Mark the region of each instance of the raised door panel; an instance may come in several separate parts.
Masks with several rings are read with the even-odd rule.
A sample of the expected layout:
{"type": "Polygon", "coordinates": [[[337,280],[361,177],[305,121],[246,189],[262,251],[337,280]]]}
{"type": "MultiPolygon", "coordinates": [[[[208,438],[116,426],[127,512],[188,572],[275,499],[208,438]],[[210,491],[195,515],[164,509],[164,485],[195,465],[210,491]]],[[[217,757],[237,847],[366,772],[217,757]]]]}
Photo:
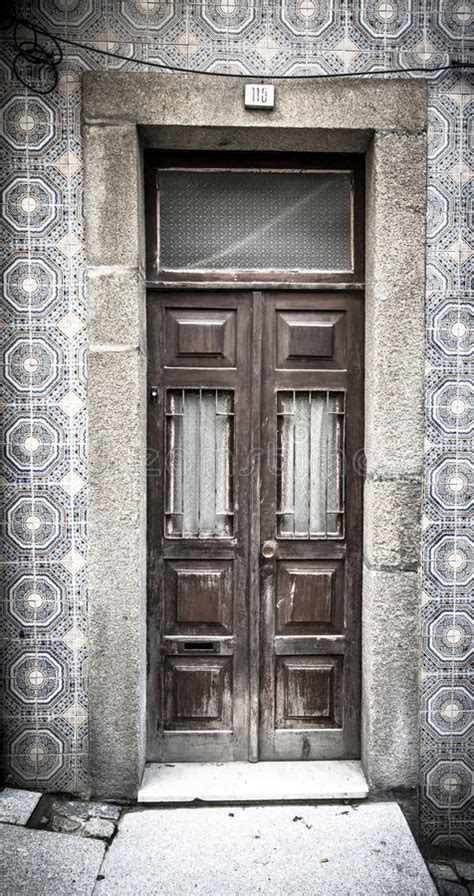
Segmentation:
{"type": "Polygon", "coordinates": [[[164,680],[165,692],[164,709],[165,713],[164,722],[165,730],[189,731],[205,729],[209,731],[232,728],[232,657],[219,658],[198,656],[194,657],[166,657],[164,668],[164,680]]]}
{"type": "Polygon", "coordinates": [[[233,561],[182,560],[167,562],[165,566],[165,612],[164,629],[167,635],[231,635],[233,631],[233,561]]]}
{"type": "Polygon", "coordinates": [[[276,318],[277,368],[299,369],[304,368],[310,369],[341,368],[344,364],[346,345],[346,321],[344,312],[316,311],[279,311],[276,318]]]}
{"type": "Polygon", "coordinates": [[[275,723],[277,728],[292,729],[336,728],[341,722],[342,715],[341,698],[341,682],[342,658],[329,656],[313,657],[278,657],[276,664],[276,714],[275,723]]]}
{"type": "Polygon", "coordinates": [[[165,362],[167,366],[188,367],[202,366],[207,367],[235,367],[236,355],[236,311],[209,307],[192,309],[186,308],[168,308],[166,314],[166,337],[165,362]]]}
{"type": "Polygon", "coordinates": [[[342,634],[344,622],[344,562],[339,560],[296,560],[292,561],[277,561],[276,568],[275,611],[275,635],[302,636],[329,634],[342,634]]]}

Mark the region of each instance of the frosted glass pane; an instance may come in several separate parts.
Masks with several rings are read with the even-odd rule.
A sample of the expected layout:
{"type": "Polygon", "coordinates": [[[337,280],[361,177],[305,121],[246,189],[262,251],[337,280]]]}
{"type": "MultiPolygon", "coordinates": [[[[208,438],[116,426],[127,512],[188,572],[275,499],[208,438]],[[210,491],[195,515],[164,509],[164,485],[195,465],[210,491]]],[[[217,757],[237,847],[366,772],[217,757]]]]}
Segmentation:
{"type": "Polygon", "coordinates": [[[161,270],[278,271],[351,271],[351,175],[347,173],[326,173],[163,171],[159,175],[159,266],[161,270]]]}
{"type": "Polygon", "coordinates": [[[279,402],[278,441],[279,471],[279,503],[280,509],[279,528],[280,534],[294,532],[295,481],[293,474],[295,462],[295,438],[294,417],[294,393],[284,393],[280,392],[278,398],[279,402]]]}
{"type": "Polygon", "coordinates": [[[310,512],[309,531],[314,532],[324,531],[326,526],[326,476],[327,454],[327,438],[326,397],[323,392],[310,395],[310,419],[311,441],[310,472],[309,472],[311,497],[310,502],[310,512]]]}
{"type": "Polygon", "coordinates": [[[310,478],[308,474],[308,468],[310,463],[311,453],[309,418],[310,409],[307,394],[297,392],[295,396],[294,419],[294,441],[295,445],[294,462],[294,477],[295,483],[294,502],[294,529],[296,534],[305,534],[308,529],[309,500],[310,496],[309,487],[310,478]]]}
{"type": "Polygon", "coordinates": [[[198,472],[199,468],[200,412],[199,393],[193,392],[183,393],[183,439],[182,446],[178,446],[178,453],[181,448],[183,455],[183,482],[182,489],[183,511],[183,534],[199,534],[199,479],[198,472]]]}
{"type": "Polygon", "coordinates": [[[327,447],[326,451],[327,465],[327,531],[331,534],[337,533],[343,509],[343,498],[342,489],[343,485],[342,464],[342,454],[339,444],[339,422],[342,418],[343,410],[343,396],[339,393],[328,393],[327,414],[327,447]]]}
{"type": "Polygon", "coordinates": [[[225,537],[232,534],[232,454],[233,432],[233,396],[230,391],[207,389],[181,389],[167,391],[166,420],[166,533],[170,536],[193,537],[225,537]]]}
{"type": "Polygon", "coordinates": [[[342,393],[315,391],[287,391],[278,393],[278,433],[279,459],[278,480],[279,488],[278,533],[281,537],[302,538],[340,536],[343,532],[343,486],[342,463],[344,408],[344,397],[342,393]]]}

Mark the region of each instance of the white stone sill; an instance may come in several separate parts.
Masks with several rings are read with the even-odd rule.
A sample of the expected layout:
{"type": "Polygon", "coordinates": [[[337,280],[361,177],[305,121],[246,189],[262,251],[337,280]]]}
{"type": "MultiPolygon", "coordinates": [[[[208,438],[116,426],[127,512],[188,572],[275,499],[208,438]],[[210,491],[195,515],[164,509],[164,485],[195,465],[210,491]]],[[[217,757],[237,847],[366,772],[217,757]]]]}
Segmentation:
{"type": "Polygon", "coordinates": [[[215,803],[268,801],[275,802],[305,800],[329,800],[364,799],[369,794],[369,788],[359,760],[339,760],[335,761],[277,762],[192,763],[147,764],[138,796],[138,803],[187,803],[196,800],[215,803]]]}

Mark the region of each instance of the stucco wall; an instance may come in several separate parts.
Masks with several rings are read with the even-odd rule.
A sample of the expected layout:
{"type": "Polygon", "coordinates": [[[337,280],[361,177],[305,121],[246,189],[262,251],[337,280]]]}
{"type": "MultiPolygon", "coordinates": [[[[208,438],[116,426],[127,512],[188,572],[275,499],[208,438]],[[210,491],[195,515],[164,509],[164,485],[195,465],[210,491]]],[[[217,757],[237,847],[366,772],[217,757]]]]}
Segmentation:
{"type": "MultiPolygon", "coordinates": [[[[87,485],[90,474],[86,457],[85,403],[87,398],[85,312],[95,293],[85,290],[82,180],[81,75],[85,69],[140,70],[141,66],[65,45],[57,90],[42,98],[13,79],[7,62],[1,63],[6,85],[3,132],[5,245],[4,254],[4,401],[5,593],[1,637],[4,648],[4,760],[7,779],[14,784],[52,790],[83,791],[88,788],[87,655],[89,612],[87,601],[87,485]]],[[[469,542],[470,444],[473,429],[472,388],[472,341],[469,337],[469,302],[472,298],[472,237],[469,232],[472,149],[473,93],[468,73],[455,71],[428,77],[429,94],[426,339],[426,437],[420,649],[421,727],[420,779],[422,831],[431,842],[468,843],[471,782],[467,742],[472,715],[468,702],[468,662],[472,641],[468,591],[472,581],[472,546],[469,542]]],[[[205,70],[287,75],[446,63],[448,52],[462,59],[473,22],[472,3],[405,0],[354,3],[324,2],[175,2],[171,0],[111,2],[45,0],[18,4],[19,11],[58,34],[100,49],[116,50],[125,56],[205,70]]],[[[11,46],[6,42],[4,59],[12,58],[11,46]]],[[[126,615],[118,600],[117,612],[126,615]]]]}

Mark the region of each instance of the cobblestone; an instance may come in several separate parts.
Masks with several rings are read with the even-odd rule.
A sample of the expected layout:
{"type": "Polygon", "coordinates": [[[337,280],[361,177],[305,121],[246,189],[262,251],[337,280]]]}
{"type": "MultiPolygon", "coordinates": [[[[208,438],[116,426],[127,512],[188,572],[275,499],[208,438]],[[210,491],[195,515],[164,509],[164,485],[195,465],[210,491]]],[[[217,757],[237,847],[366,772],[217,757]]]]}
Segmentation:
{"type": "Polygon", "coordinates": [[[451,881],[458,881],[458,876],[456,872],[449,864],[429,862],[428,865],[430,871],[433,877],[444,880],[451,881]]]}
{"type": "Polygon", "coordinates": [[[115,821],[119,819],[121,811],[120,807],[112,804],[75,801],[66,802],[62,803],[58,801],[55,805],[56,810],[60,815],[79,817],[85,820],[94,817],[98,817],[108,819],[115,821]]]}
{"type": "Polygon", "coordinates": [[[428,866],[436,885],[438,892],[442,896],[474,896],[474,863],[453,859],[453,862],[443,862],[429,861],[428,866]]]}
{"type": "Polygon", "coordinates": [[[78,831],[82,828],[82,823],[81,819],[70,816],[63,817],[62,815],[54,815],[52,821],[52,828],[54,832],[63,833],[73,833],[78,831]]]}
{"type": "Polygon", "coordinates": [[[114,835],[116,827],[114,823],[111,821],[100,818],[93,818],[87,821],[83,829],[84,836],[91,837],[97,837],[101,839],[110,839],[114,835]]]}
{"type": "Polygon", "coordinates": [[[472,863],[458,860],[454,860],[454,866],[460,878],[470,882],[474,882],[474,860],[472,863]]]}
{"type": "Polygon", "coordinates": [[[104,803],[98,803],[82,801],[62,801],[56,798],[51,805],[50,816],[47,820],[49,829],[59,833],[72,834],[84,837],[109,840],[114,836],[118,820],[122,811],[120,806],[104,803]]]}
{"type": "Polygon", "coordinates": [[[468,896],[469,890],[461,884],[452,881],[444,880],[437,881],[437,886],[440,896],[468,896]]]}

